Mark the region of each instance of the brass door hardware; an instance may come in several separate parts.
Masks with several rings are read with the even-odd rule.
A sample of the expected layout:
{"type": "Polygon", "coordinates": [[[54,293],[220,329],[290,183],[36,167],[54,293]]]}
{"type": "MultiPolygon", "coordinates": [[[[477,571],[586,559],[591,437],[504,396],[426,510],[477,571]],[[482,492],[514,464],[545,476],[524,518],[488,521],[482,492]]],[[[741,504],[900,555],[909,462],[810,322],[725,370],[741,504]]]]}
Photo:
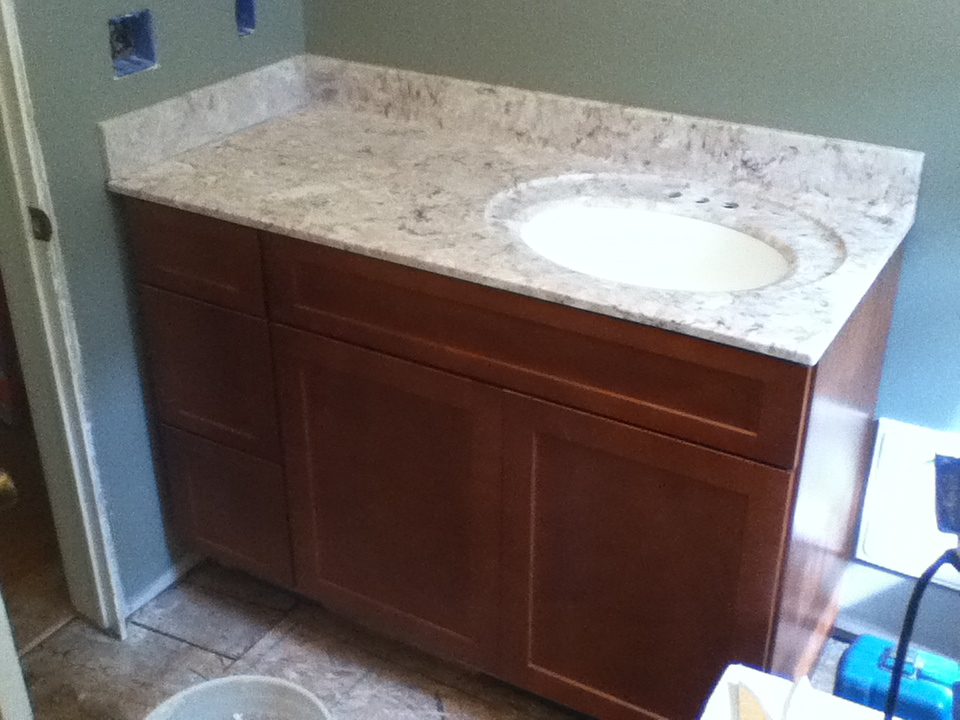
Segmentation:
{"type": "Polygon", "coordinates": [[[16,487],[12,477],[8,472],[0,469],[0,510],[9,507],[16,503],[18,496],[16,487]]]}

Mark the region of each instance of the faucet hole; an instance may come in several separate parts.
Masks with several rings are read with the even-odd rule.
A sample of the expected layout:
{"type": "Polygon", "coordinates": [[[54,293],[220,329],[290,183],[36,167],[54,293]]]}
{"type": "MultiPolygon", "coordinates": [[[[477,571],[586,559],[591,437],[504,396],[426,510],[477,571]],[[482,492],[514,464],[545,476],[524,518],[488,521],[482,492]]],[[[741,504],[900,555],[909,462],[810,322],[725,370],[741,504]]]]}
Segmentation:
{"type": "Polygon", "coordinates": [[[706,197],[702,197],[694,201],[698,204],[703,204],[707,203],[711,200],[710,199],[706,197]]]}
{"type": "Polygon", "coordinates": [[[673,191],[668,194],[667,197],[671,199],[675,199],[681,197],[683,193],[679,191],[673,191]]]}
{"type": "Polygon", "coordinates": [[[739,207],[739,204],[735,202],[729,201],[731,202],[726,202],[721,206],[727,209],[734,209],[739,207]]]}

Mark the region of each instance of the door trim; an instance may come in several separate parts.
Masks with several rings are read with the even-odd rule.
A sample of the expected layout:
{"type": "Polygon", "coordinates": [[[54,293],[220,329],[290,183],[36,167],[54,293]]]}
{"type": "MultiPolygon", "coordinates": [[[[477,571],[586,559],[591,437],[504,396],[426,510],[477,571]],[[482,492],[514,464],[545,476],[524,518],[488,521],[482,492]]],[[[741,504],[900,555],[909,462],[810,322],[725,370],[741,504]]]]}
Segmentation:
{"type": "Polygon", "coordinates": [[[0,243],[0,259],[31,412],[33,418],[70,597],[77,610],[100,627],[121,637],[125,635],[124,605],[111,536],[100,491],[99,472],[90,437],[83,369],[53,208],[27,80],[14,0],[0,0],[0,128],[3,152],[0,171],[13,179],[18,207],[6,209],[21,218],[6,229],[13,236],[0,243]],[[45,210],[53,225],[54,233],[50,243],[33,241],[26,209],[29,204],[45,210]]]}
{"type": "Polygon", "coordinates": [[[12,629],[2,595],[0,595],[0,720],[33,720],[33,715],[20,664],[14,640],[12,629]]]}

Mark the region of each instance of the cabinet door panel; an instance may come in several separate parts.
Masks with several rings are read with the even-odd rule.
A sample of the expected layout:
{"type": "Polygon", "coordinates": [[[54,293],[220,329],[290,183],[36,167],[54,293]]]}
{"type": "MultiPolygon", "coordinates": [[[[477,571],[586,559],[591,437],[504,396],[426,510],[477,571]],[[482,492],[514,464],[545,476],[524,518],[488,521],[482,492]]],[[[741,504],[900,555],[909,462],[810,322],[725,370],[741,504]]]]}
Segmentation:
{"type": "Polygon", "coordinates": [[[508,677],[515,682],[593,714],[609,717],[635,717],[638,711],[678,720],[694,717],[725,664],[735,660],[757,665],[764,664],[774,609],[778,562],[781,554],[790,483],[788,473],[551,404],[510,395],[505,404],[505,588],[505,630],[508,677]]]}
{"type": "Polygon", "coordinates": [[[141,285],[141,305],[150,373],[158,415],[162,421],[252,454],[269,459],[279,459],[280,449],[268,328],[265,321],[151,287],[141,285]]]}
{"type": "Polygon", "coordinates": [[[293,581],[284,474],[279,466],[167,426],[161,426],[160,437],[163,453],[165,477],[173,503],[176,523],[191,546],[224,562],[289,587],[293,581]]]}
{"type": "Polygon", "coordinates": [[[488,668],[495,661],[499,565],[500,487],[500,393],[484,385],[342,343],[275,326],[274,339],[280,385],[286,459],[290,482],[296,566],[299,590],[384,631],[437,651],[488,668]]]}

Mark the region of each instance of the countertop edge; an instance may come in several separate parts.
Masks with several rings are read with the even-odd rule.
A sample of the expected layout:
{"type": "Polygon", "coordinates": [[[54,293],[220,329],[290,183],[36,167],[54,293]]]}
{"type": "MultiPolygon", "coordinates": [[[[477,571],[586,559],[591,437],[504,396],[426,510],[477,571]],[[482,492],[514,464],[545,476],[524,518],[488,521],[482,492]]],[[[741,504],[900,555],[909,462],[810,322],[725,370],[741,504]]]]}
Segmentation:
{"type": "MultiPolygon", "coordinates": [[[[715,332],[653,317],[638,317],[616,307],[583,301],[550,291],[536,291],[523,284],[506,282],[495,278],[479,277],[453,268],[395,253],[383,252],[327,236],[319,236],[259,220],[254,216],[240,216],[221,209],[150,193],[126,186],[121,179],[108,182],[109,190],[119,196],[155,203],[187,212],[199,214],[257,230],[289,237],[428,272],[486,287],[513,293],[547,302],[711,342],[749,352],[753,352],[807,367],[813,367],[820,361],[846,321],[835,332],[825,331],[809,339],[805,348],[786,348],[775,345],[762,345],[734,335],[715,332]]],[[[851,316],[859,300],[850,311],[851,316]]]]}

